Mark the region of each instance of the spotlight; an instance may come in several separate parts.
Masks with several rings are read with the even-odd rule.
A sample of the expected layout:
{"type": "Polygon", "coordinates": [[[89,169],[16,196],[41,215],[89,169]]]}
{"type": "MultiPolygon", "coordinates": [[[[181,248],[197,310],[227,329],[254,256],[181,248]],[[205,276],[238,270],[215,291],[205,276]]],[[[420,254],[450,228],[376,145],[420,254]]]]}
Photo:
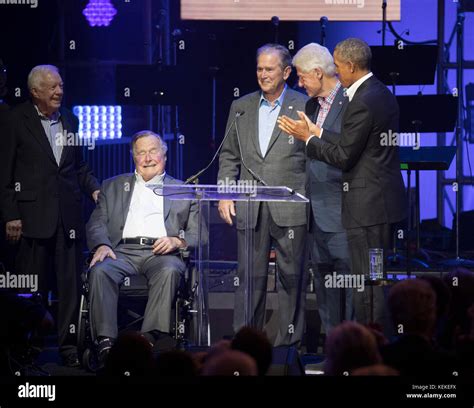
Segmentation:
{"type": "Polygon", "coordinates": [[[90,0],[89,2],[83,11],[83,14],[86,18],[90,26],[109,26],[117,12],[110,0],[90,0]]]}
{"type": "Polygon", "coordinates": [[[122,134],[122,123],[121,106],[109,106],[86,105],[82,106],[73,106],[73,113],[79,118],[79,135],[81,138],[90,137],[105,139],[114,139],[121,138],[122,134]]]}

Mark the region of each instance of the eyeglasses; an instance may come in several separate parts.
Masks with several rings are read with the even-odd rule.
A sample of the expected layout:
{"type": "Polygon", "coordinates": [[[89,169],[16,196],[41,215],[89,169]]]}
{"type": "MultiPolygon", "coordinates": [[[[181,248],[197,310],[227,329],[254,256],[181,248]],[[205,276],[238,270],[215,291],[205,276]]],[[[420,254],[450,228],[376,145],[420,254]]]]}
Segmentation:
{"type": "Polygon", "coordinates": [[[144,157],[148,154],[151,156],[157,156],[161,154],[161,150],[156,148],[154,148],[148,151],[142,151],[134,152],[134,155],[140,157],[144,157]]]}

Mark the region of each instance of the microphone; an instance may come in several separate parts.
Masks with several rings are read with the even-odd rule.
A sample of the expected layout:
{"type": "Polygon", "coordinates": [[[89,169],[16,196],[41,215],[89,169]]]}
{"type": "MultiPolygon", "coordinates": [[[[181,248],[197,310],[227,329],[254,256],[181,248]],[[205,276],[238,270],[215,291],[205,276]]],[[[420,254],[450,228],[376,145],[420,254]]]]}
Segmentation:
{"type": "Polygon", "coordinates": [[[320,26],[321,32],[321,37],[320,42],[322,46],[325,46],[326,40],[326,28],[328,23],[328,19],[326,16],[322,16],[320,19],[320,23],[321,27],[320,26]]]}
{"type": "Polygon", "coordinates": [[[278,44],[278,28],[279,26],[280,20],[278,16],[274,16],[271,18],[271,22],[274,27],[274,43],[277,44],[278,44]]]}
{"type": "Polygon", "coordinates": [[[326,28],[326,26],[328,22],[328,18],[326,16],[322,16],[320,19],[320,23],[322,28],[326,28]]]}
{"type": "MultiPolygon", "coordinates": [[[[230,131],[234,125],[234,123],[237,130],[237,126],[236,122],[238,117],[242,116],[246,112],[242,111],[237,111],[234,118],[226,132],[222,141],[213,157],[207,166],[194,175],[188,178],[184,183],[185,184],[189,184],[193,182],[198,179],[198,177],[202,174],[212,165],[219,153],[222,148],[224,143],[228,136],[230,132],[230,131]]],[[[240,146],[239,144],[239,148],[240,150],[240,146]]]]}
{"type": "Polygon", "coordinates": [[[267,183],[257,174],[251,169],[247,166],[244,160],[239,133],[237,123],[235,123],[235,126],[237,139],[242,166],[251,174],[253,178],[259,182],[264,186],[267,186],[267,183]]]}

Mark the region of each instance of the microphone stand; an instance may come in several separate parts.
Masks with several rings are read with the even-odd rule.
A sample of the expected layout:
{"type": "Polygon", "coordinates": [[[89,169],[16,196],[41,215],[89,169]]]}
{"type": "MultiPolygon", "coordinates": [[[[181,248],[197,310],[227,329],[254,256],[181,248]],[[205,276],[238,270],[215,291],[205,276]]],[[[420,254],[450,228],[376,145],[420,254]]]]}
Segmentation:
{"type": "Polygon", "coordinates": [[[235,123],[236,133],[239,150],[242,164],[246,170],[250,173],[255,180],[259,182],[264,186],[267,186],[267,183],[257,174],[247,166],[244,160],[242,147],[241,146],[240,138],[237,123],[235,123]]]}
{"type": "MultiPolygon", "coordinates": [[[[206,167],[204,168],[194,175],[188,178],[184,183],[185,184],[189,184],[195,182],[201,174],[203,174],[213,163],[218,155],[232,128],[235,124],[236,130],[237,128],[237,124],[236,122],[238,117],[242,116],[245,112],[237,112],[231,124],[227,130],[222,141],[213,157],[206,167]]],[[[239,143],[239,147],[240,149],[240,145],[239,143]]]]}
{"type": "Polygon", "coordinates": [[[382,45],[385,46],[386,27],[387,23],[386,9],[387,7],[387,0],[383,0],[382,3],[382,45]]]}

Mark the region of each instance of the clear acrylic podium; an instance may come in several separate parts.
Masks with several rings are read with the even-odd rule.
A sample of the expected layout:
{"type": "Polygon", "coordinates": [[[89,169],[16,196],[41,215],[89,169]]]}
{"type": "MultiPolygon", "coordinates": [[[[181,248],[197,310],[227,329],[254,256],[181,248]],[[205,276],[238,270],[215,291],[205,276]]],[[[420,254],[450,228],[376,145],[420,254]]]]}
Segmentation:
{"type": "MultiPolygon", "coordinates": [[[[210,201],[230,200],[243,202],[244,213],[245,247],[245,253],[250,254],[253,249],[253,229],[250,225],[253,218],[256,202],[269,202],[308,203],[308,199],[302,195],[293,191],[287,187],[259,186],[250,185],[250,181],[247,185],[186,185],[182,184],[148,185],[157,195],[162,195],[171,200],[195,200],[198,204],[199,217],[198,230],[198,245],[195,251],[195,262],[197,273],[197,282],[196,301],[197,321],[194,340],[198,346],[210,346],[211,338],[210,334],[208,292],[208,280],[210,264],[209,226],[210,222],[210,201]]],[[[245,299],[244,304],[245,325],[253,325],[253,265],[251,261],[251,257],[247,257],[244,268],[244,281],[238,283],[245,285],[244,292],[245,299]]]]}

